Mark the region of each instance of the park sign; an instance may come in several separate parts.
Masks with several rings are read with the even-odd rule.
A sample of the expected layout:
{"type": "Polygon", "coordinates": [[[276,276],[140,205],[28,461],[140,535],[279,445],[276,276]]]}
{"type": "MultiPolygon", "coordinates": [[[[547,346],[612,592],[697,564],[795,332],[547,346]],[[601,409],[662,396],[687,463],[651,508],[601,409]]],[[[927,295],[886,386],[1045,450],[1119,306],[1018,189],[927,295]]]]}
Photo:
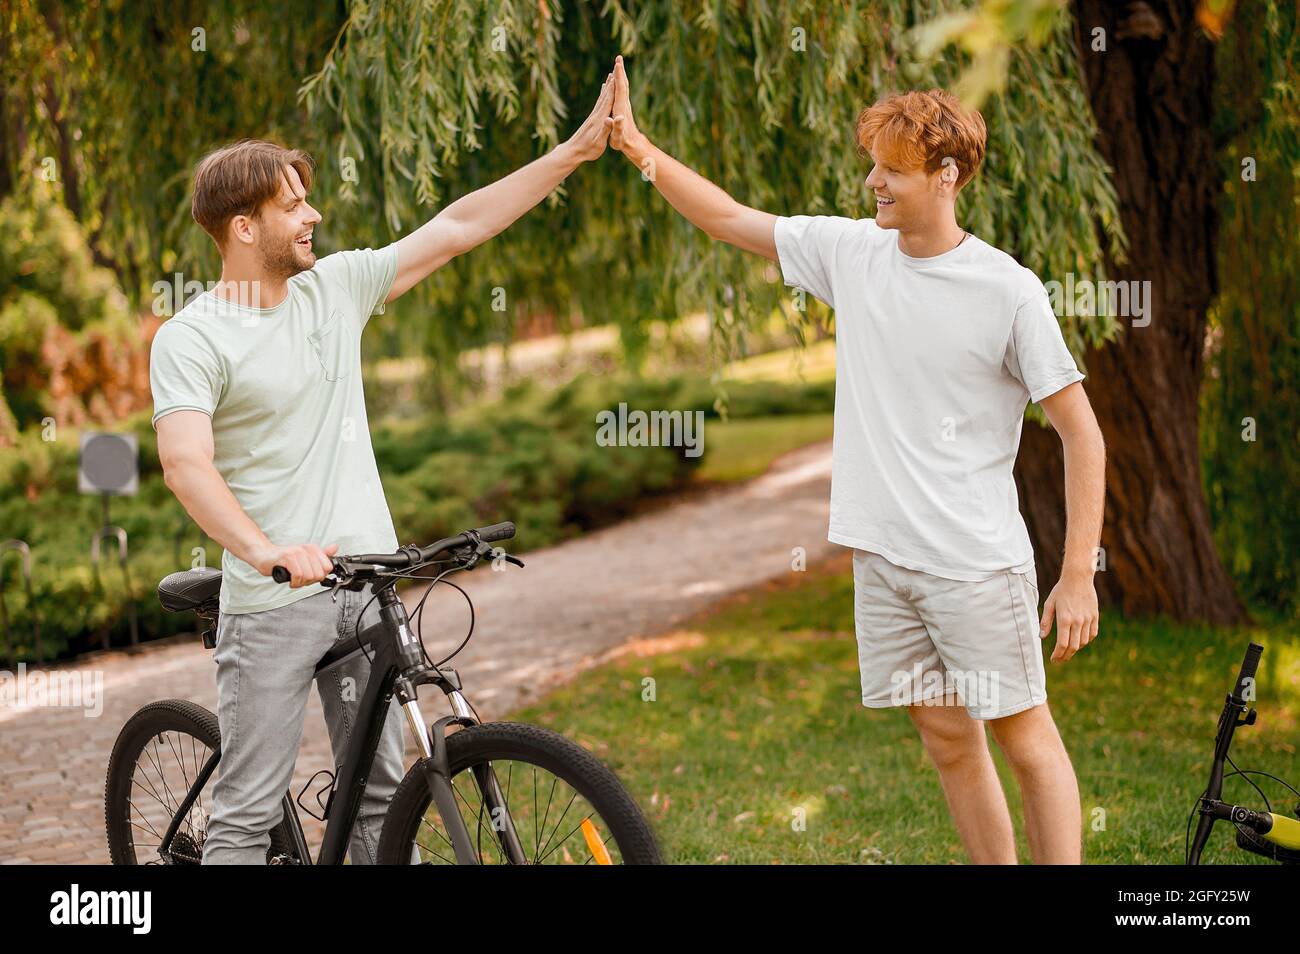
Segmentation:
{"type": "Polygon", "coordinates": [[[81,493],[124,495],[134,495],[138,489],[138,442],[135,434],[124,434],[97,432],[83,432],[81,436],[78,484],[81,493]]]}

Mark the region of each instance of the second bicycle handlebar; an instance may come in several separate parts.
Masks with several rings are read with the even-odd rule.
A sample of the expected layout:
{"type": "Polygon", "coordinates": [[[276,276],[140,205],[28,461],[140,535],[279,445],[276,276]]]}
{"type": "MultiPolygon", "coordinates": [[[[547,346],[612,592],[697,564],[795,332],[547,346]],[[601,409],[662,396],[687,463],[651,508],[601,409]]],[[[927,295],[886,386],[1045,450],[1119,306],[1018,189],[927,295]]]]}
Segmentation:
{"type": "MultiPolygon", "coordinates": [[[[515,534],[516,528],[513,522],[507,521],[489,526],[467,531],[438,541],[426,547],[407,546],[393,553],[381,554],[368,554],[334,557],[335,564],[366,564],[393,569],[402,569],[430,561],[442,552],[478,542],[489,543],[512,538],[515,534]]],[[[278,583],[289,583],[292,577],[289,569],[277,564],[272,571],[272,578],[278,583]]]]}

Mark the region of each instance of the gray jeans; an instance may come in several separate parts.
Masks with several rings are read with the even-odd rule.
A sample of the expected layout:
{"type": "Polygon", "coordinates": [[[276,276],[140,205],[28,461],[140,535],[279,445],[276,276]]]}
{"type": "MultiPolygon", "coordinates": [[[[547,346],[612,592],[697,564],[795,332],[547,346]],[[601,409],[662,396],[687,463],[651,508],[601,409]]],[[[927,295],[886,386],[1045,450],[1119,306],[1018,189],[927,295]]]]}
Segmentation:
{"type": "MultiPolygon", "coordinates": [[[[352,640],[359,611],[365,606],[361,630],[379,618],[378,605],[369,586],[362,591],[339,590],[337,603],[324,591],[280,608],[254,613],[221,616],[216,648],[218,711],[222,748],[202,864],[264,864],[272,830],[282,819],[281,800],[290,785],[303,730],[305,711],[316,664],[336,642],[352,640]]],[[[403,774],[405,720],[396,700],[392,700],[349,844],[348,856],[353,864],[374,864],[385,812],[403,774]]],[[[353,731],[370,671],[369,659],[360,654],[322,674],[316,681],[337,768],[353,731]]]]}

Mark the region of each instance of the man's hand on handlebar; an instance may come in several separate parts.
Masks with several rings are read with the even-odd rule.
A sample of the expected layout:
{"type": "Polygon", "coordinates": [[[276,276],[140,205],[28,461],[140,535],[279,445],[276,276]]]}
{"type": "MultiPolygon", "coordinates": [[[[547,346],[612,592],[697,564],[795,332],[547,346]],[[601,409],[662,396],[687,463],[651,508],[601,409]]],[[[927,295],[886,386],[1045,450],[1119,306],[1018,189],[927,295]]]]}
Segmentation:
{"type": "MultiPolygon", "coordinates": [[[[254,566],[280,583],[291,582],[296,587],[323,580],[332,574],[331,585],[358,588],[352,584],[378,575],[391,576],[396,574],[384,571],[402,570],[423,565],[448,552],[463,570],[471,568],[486,556],[495,556],[498,551],[489,545],[493,542],[513,538],[516,529],[514,523],[508,521],[486,527],[466,531],[425,547],[406,545],[394,553],[348,555],[335,560],[330,559],[337,551],[337,544],[322,548],[309,544],[293,547],[269,547],[254,566]],[[286,556],[296,559],[295,563],[287,563],[286,556]]],[[[502,552],[502,559],[522,567],[523,562],[502,552]]]]}
{"type": "Polygon", "coordinates": [[[270,546],[257,552],[253,565],[263,576],[271,576],[274,567],[281,566],[287,569],[291,575],[290,586],[296,588],[319,582],[332,572],[333,562],[331,558],[337,553],[338,543],[323,547],[309,543],[291,546],[270,546]]]}

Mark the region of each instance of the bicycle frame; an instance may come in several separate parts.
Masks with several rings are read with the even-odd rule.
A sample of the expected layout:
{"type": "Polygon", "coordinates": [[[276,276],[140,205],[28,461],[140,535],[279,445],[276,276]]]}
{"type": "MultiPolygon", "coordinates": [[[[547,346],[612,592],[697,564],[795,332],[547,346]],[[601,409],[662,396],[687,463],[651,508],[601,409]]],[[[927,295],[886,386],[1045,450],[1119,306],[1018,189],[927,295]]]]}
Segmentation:
{"type": "MultiPolygon", "coordinates": [[[[446,756],[445,731],[449,724],[472,725],[478,723],[462,693],[458,674],[452,669],[432,669],[424,661],[419,641],[410,631],[407,613],[391,582],[381,582],[375,589],[381,619],[362,630],[357,640],[332,648],[319,662],[314,673],[318,676],[369,648],[373,667],[359,706],[357,727],[345,750],[325,808],[326,829],[316,864],[330,865],[342,863],[393,696],[397,696],[415,740],[434,801],[459,864],[479,864],[477,850],[457,807],[446,756]],[[441,718],[427,730],[416,699],[416,687],[432,683],[446,693],[454,714],[441,718]],[[343,793],[341,804],[336,805],[338,793],[343,793]]],[[[526,863],[526,858],[490,763],[472,768],[503,850],[514,864],[526,863]]],[[[219,748],[202,767],[165,833],[160,850],[166,852],[179,825],[220,760],[219,748]]],[[[294,802],[286,792],[283,808],[297,855],[306,865],[312,862],[294,802]]]]}

